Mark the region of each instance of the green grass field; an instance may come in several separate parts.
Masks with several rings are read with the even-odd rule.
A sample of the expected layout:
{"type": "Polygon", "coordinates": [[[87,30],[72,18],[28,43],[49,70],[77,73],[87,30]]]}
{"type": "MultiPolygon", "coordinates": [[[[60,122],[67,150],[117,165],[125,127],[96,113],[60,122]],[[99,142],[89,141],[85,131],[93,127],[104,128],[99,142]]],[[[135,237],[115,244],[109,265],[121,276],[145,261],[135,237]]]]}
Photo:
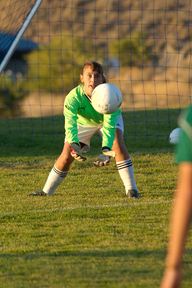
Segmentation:
{"type": "MultiPolygon", "coordinates": [[[[103,287],[116,288],[159,287],[163,269],[167,242],[168,222],[177,175],[177,167],[174,162],[173,149],[168,142],[168,136],[171,129],[176,127],[176,118],[179,112],[175,110],[168,112],[163,111],[156,111],[124,113],[126,142],[132,157],[138,186],[143,197],[138,200],[127,199],[124,194],[124,190],[113,161],[108,167],[95,168],[92,163],[99,151],[100,140],[95,137],[92,144],[92,149],[87,161],[82,164],[75,162],[69,175],[53,197],[31,198],[28,193],[42,187],[53,164],[62,149],[63,137],[63,117],[37,119],[0,120],[0,175],[1,179],[0,192],[0,215],[1,219],[0,248],[0,288],[10,288],[47,287],[51,288],[72,287],[103,287]]],[[[191,251],[192,239],[191,234],[188,239],[184,261],[184,276],[183,287],[191,287],[192,279],[192,271],[191,251]]]]}

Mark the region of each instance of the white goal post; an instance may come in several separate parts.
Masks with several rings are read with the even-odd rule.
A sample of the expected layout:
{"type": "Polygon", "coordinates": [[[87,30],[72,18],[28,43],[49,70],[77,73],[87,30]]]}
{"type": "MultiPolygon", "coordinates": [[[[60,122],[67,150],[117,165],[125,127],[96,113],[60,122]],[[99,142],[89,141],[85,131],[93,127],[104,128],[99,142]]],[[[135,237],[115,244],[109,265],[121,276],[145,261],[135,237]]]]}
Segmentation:
{"type": "Polygon", "coordinates": [[[33,17],[36,13],[42,1],[43,0],[36,0],[32,7],[30,7],[30,9],[23,22],[15,37],[13,42],[11,44],[8,50],[7,50],[5,55],[1,63],[0,64],[0,73],[4,70],[16,48],[19,41],[29,25],[33,17]]]}

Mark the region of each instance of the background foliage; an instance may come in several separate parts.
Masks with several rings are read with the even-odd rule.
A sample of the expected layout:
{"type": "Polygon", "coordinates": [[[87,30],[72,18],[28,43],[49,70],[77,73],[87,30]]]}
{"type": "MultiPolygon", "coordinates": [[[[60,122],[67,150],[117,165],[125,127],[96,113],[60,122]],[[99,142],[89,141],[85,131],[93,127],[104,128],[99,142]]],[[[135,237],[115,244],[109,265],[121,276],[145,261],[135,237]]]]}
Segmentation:
{"type": "Polygon", "coordinates": [[[24,80],[19,78],[19,77],[14,79],[10,76],[5,75],[1,75],[0,78],[0,113],[1,117],[12,117],[19,116],[21,111],[20,112],[20,107],[19,105],[24,98],[28,95],[28,91],[26,88],[25,84],[26,84],[24,80]]]}

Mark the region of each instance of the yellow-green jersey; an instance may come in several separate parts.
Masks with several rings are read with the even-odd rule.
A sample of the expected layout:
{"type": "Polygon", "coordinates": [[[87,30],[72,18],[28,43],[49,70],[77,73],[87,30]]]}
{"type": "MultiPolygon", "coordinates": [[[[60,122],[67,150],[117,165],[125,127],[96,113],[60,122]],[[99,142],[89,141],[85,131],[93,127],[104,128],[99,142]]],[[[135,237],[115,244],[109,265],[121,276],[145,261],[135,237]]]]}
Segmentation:
{"type": "Polygon", "coordinates": [[[181,115],[179,119],[179,125],[181,129],[181,132],[179,137],[179,141],[176,148],[176,159],[177,163],[186,162],[192,162],[192,106],[189,106],[181,115]]]}
{"type": "Polygon", "coordinates": [[[117,120],[118,117],[121,113],[121,108],[111,114],[101,114],[96,111],[93,107],[89,98],[84,92],[82,85],[79,85],[70,91],[66,97],[64,103],[65,130],[66,141],[70,143],[75,142],[79,143],[78,134],[78,126],[97,127],[102,127],[102,135],[103,133],[102,142],[102,147],[107,147],[112,148],[113,143],[115,136],[115,132],[117,120]]]}

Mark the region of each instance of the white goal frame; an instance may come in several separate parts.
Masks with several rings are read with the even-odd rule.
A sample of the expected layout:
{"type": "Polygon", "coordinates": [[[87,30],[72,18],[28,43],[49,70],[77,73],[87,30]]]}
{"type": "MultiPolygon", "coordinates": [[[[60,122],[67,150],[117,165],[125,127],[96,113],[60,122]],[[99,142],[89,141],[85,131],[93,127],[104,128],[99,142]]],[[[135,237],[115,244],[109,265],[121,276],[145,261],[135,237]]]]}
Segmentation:
{"type": "Polygon", "coordinates": [[[22,24],[22,25],[18,31],[16,36],[14,40],[6,53],[0,65],[0,73],[3,72],[3,71],[8,63],[8,62],[10,59],[15,50],[18,43],[24,33],[29,25],[33,17],[37,11],[39,7],[42,2],[42,0],[36,0],[36,1],[33,5],[31,9],[24,20],[22,24]]]}

